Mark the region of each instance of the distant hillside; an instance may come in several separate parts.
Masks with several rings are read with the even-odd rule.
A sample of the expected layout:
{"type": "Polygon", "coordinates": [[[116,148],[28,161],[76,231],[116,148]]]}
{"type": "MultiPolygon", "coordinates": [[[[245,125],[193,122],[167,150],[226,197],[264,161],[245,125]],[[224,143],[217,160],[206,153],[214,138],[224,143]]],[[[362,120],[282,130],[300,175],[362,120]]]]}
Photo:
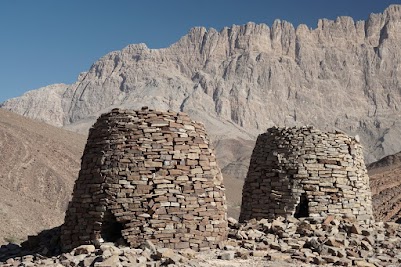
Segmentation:
{"type": "Polygon", "coordinates": [[[0,194],[1,198],[0,205],[0,244],[5,243],[5,239],[10,240],[24,238],[28,234],[34,234],[38,231],[62,224],[64,217],[64,211],[69,200],[73,185],[80,167],[80,159],[86,140],[85,136],[67,131],[44,123],[38,122],[4,110],[0,109],[0,194]]]}
{"type": "Polygon", "coordinates": [[[401,222],[401,152],[391,155],[369,165],[368,170],[370,178],[370,184],[373,195],[373,203],[376,220],[393,221],[401,222]]]}
{"type": "Polygon", "coordinates": [[[401,166],[401,152],[391,155],[389,155],[377,161],[370,164],[369,164],[368,168],[370,173],[373,174],[374,174],[378,172],[384,172],[382,171],[393,169],[394,167],[401,166]]]}

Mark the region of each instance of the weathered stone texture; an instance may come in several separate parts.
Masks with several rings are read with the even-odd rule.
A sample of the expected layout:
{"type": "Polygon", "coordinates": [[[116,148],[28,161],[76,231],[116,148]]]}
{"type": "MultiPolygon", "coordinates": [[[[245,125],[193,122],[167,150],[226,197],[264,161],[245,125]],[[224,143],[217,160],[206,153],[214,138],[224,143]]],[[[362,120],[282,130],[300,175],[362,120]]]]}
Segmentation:
{"type": "Polygon", "coordinates": [[[121,227],[122,238],[132,247],[137,247],[146,240],[150,240],[159,246],[178,249],[183,248],[199,249],[205,247],[213,248],[227,237],[227,225],[225,191],[220,170],[217,165],[203,125],[193,121],[184,113],[166,112],[158,112],[144,108],[139,111],[115,109],[111,112],[101,116],[90,131],[82,162],[81,171],[74,187],[73,198],[69,205],[62,230],[61,241],[64,249],[70,249],[79,245],[114,240],[120,233],[114,229],[121,227]]]}
{"type": "Polygon", "coordinates": [[[325,133],[311,127],[278,128],[274,127],[269,129],[258,137],[251,159],[249,170],[243,189],[243,196],[240,219],[242,221],[251,219],[274,218],[281,216],[316,217],[334,214],[353,216],[360,222],[369,223],[373,221],[369,180],[363,158],[361,145],[356,139],[339,132],[331,133],[325,133]]]}
{"type": "MultiPolygon", "coordinates": [[[[119,51],[114,51],[100,58],[88,71],[81,74],[74,84],[66,85],[51,85],[28,93],[0,104],[2,108],[59,126],[85,133],[100,114],[114,107],[128,107],[139,108],[143,105],[162,110],[183,110],[193,118],[204,123],[214,141],[233,139],[254,141],[260,132],[273,125],[290,126],[314,125],[324,131],[334,126],[352,135],[359,134],[366,150],[366,158],[370,163],[385,156],[401,151],[401,121],[399,117],[401,102],[400,88],[401,80],[401,5],[391,5],[380,14],[366,14],[367,21],[355,21],[351,18],[342,16],[334,20],[322,19],[318,21],[317,27],[312,29],[302,24],[296,27],[290,23],[282,20],[276,20],[272,25],[249,23],[239,26],[225,27],[220,31],[198,27],[192,29],[177,42],[164,49],[150,49],[144,44],[133,44],[119,51]]],[[[243,179],[242,173],[248,168],[243,163],[243,154],[239,153],[240,157],[229,156],[236,151],[229,145],[221,148],[220,167],[228,167],[225,172],[235,178],[243,179]]]]}

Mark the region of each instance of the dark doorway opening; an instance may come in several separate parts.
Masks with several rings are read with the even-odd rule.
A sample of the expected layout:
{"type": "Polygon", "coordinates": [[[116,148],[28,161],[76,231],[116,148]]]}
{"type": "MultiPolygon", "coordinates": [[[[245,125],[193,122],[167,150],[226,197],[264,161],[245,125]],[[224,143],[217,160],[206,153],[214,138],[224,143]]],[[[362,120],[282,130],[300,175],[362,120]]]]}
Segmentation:
{"type": "Polygon", "coordinates": [[[103,218],[102,226],[101,231],[101,235],[104,241],[107,242],[116,242],[123,239],[122,235],[123,225],[117,221],[114,215],[108,210],[107,210],[103,218]]]}
{"type": "Polygon", "coordinates": [[[309,209],[308,204],[309,202],[306,193],[302,193],[300,197],[300,199],[295,211],[294,216],[295,218],[308,217],[309,217],[309,209]]]}

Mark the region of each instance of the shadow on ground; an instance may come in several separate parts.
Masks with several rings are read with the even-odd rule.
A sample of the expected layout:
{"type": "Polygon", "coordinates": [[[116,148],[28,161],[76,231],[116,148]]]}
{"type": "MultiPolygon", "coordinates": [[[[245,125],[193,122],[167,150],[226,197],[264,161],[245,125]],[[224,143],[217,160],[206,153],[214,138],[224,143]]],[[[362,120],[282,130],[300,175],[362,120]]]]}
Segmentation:
{"type": "Polygon", "coordinates": [[[38,258],[42,257],[44,258],[49,257],[56,256],[61,254],[60,243],[60,226],[54,228],[41,231],[40,233],[34,236],[28,236],[28,239],[20,244],[15,244],[11,243],[4,245],[0,246],[0,262],[5,262],[9,259],[17,257],[21,257],[29,255],[33,255],[38,258]]]}

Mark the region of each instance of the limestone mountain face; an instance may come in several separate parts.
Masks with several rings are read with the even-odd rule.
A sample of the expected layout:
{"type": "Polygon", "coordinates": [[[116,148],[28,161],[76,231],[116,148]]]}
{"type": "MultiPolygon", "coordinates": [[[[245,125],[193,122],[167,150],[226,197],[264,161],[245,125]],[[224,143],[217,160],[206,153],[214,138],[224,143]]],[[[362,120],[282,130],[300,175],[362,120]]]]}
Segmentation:
{"type": "Polygon", "coordinates": [[[94,63],[88,71],[80,75],[75,83],[70,85],[54,85],[30,92],[1,104],[3,108],[68,129],[85,132],[99,115],[115,107],[136,108],[147,106],[160,110],[184,111],[194,119],[203,122],[218,148],[217,153],[221,168],[242,178],[248,163],[244,164],[244,155],[248,160],[252,147],[251,140],[271,126],[313,125],[324,131],[338,129],[352,135],[358,134],[365,147],[365,157],[370,162],[401,150],[401,122],[400,118],[401,96],[401,5],[392,5],[381,14],[371,14],[367,20],[355,22],[349,17],[340,17],[333,21],[325,19],[319,20],[317,28],[311,29],[302,24],[296,28],[288,22],[276,20],[272,26],[250,23],[221,30],[194,28],[177,42],[166,49],[150,49],[144,44],[130,45],[122,50],[109,53],[94,63]],[[242,153],[232,153],[239,150],[235,143],[240,145],[242,153]]]}

